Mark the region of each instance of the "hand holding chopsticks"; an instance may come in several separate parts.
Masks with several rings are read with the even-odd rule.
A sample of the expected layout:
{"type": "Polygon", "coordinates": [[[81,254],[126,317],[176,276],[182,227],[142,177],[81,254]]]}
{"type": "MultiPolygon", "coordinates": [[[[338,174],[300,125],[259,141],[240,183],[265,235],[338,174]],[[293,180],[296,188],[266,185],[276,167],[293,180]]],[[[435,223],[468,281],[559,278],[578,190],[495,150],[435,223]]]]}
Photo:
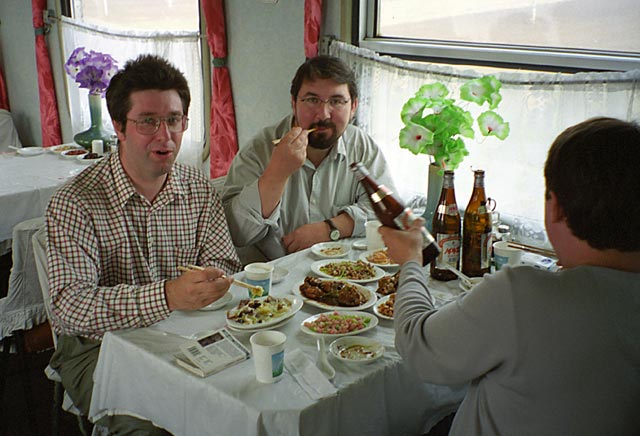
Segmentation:
{"type": "MultiPolygon", "coordinates": [[[[278,139],[273,139],[272,142],[274,145],[278,145],[282,138],[276,138],[278,139]]],[[[318,129],[316,128],[312,128],[307,130],[307,133],[310,133],[318,129]]]]}
{"type": "MultiPolygon", "coordinates": [[[[253,293],[262,295],[264,289],[260,286],[252,285],[248,283],[238,280],[234,278],[232,282],[249,290],[253,293]]],[[[205,269],[201,266],[193,265],[188,265],[186,266],[178,266],[177,269],[182,272],[195,271],[201,271],[205,269]]],[[[224,274],[221,278],[227,278],[224,274]]]]}

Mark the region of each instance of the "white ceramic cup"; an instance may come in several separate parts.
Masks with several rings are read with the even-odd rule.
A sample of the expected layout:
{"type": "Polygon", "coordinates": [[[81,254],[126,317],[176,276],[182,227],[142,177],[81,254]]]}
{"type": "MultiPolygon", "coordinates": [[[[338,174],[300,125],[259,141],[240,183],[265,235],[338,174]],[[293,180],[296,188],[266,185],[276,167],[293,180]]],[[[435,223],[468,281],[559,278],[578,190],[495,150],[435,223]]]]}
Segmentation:
{"type": "Polygon", "coordinates": [[[513,266],[518,265],[522,256],[523,251],[519,249],[509,246],[507,241],[499,241],[493,244],[495,267],[496,271],[501,269],[504,265],[508,265],[513,266]]]}
{"type": "Polygon", "coordinates": [[[286,335],[278,331],[267,330],[254,333],[250,338],[256,374],[256,378],[259,382],[266,383],[273,383],[277,381],[282,377],[284,369],[284,348],[286,340],[286,335]]]}
{"type": "Polygon", "coordinates": [[[244,269],[245,273],[245,281],[252,285],[261,286],[263,289],[263,295],[256,295],[249,292],[250,299],[268,295],[270,291],[272,283],[272,277],[274,266],[270,264],[261,262],[247,264],[244,269]]]}
{"type": "Polygon", "coordinates": [[[381,226],[381,222],[377,220],[366,221],[365,226],[366,236],[367,250],[378,250],[384,248],[384,243],[377,229],[381,226]]]}

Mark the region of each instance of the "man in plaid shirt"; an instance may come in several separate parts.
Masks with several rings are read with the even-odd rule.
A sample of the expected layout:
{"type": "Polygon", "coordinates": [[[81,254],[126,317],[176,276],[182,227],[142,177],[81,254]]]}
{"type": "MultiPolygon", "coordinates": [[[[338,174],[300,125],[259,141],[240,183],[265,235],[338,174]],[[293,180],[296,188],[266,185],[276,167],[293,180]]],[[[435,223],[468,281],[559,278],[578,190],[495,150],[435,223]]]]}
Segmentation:
{"type": "MultiPolygon", "coordinates": [[[[106,331],[148,326],[168,317],[172,310],[196,310],[220,298],[228,291],[232,281],[228,276],[240,270],[241,266],[230,237],[224,213],[218,195],[205,176],[195,169],[175,162],[188,121],[187,115],[190,99],[188,84],[182,73],[166,61],[156,56],[144,55],[126,64],[112,79],[106,94],[108,109],[120,143],[119,150],[88,168],[59,190],[52,198],[46,213],[48,241],[48,264],[53,328],[60,337],[50,365],[61,375],[63,385],[78,408],[86,415],[89,409],[93,384],[92,378],[100,348],[100,340],[106,331]],[[194,264],[207,267],[202,271],[191,271],[180,275],[177,266],[194,264]]],[[[144,434],[167,434],[147,422],[124,416],[102,418],[98,423],[108,426],[111,432],[122,434],[142,430],[144,434]]]]}

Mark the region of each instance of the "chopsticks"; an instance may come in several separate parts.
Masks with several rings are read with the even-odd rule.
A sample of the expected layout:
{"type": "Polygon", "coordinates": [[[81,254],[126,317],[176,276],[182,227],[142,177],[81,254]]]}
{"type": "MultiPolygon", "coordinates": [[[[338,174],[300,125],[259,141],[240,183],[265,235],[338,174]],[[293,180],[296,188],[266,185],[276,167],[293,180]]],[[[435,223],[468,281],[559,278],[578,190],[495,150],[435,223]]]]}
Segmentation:
{"type": "MultiPolygon", "coordinates": [[[[279,144],[279,143],[282,139],[283,138],[272,139],[272,144],[275,145],[279,144]]],[[[307,133],[310,133],[318,129],[316,128],[312,128],[307,130],[307,133]]]]}
{"type": "Polygon", "coordinates": [[[521,243],[509,241],[507,245],[510,247],[519,249],[548,257],[552,257],[557,259],[557,255],[556,255],[555,251],[541,248],[521,243]]]}
{"type": "MultiPolygon", "coordinates": [[[[238,280],[234,278],[234,283],[240,286],[253,291],[259,291],[261,295],[264,289],[260,286],[254,285],[238,280]]],[[[178,266],[177,269],[182,272],[197,271],[201,271],[205,269],[201,266],[193,265],[188,265],[186,266],[178,266]]],[[[225,274],[221,277],[226,278],[225,274]]]]}

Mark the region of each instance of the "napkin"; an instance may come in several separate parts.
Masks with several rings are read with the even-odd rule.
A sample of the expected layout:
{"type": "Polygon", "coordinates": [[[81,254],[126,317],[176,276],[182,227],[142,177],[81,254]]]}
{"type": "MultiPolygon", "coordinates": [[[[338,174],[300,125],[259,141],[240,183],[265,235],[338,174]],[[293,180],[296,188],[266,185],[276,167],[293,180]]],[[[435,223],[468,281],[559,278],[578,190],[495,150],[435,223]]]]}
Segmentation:
{"type": "Polygon", "coordinates": [[[314,400],[318,400],[322,398],[336,394],[337,390],[333,385],[311,361],[306,356],[300,349],[286,352],[285,359],[285,366],[288,371],[305,392],[314,400]]]}

